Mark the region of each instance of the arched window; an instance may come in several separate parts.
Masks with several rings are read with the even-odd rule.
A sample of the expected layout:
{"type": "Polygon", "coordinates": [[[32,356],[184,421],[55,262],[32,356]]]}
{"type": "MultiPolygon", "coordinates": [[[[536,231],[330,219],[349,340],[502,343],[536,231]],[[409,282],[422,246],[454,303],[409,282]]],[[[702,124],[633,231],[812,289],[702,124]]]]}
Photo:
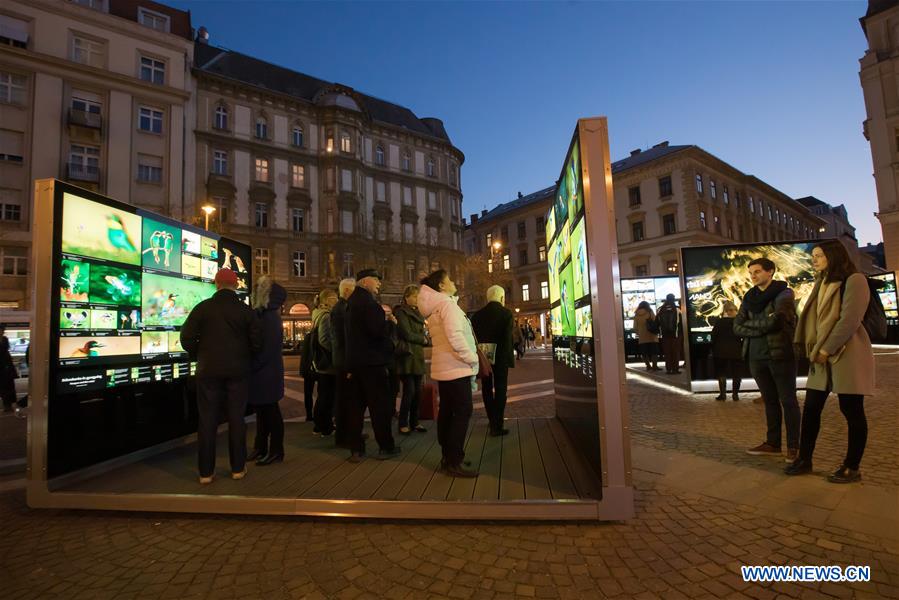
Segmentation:
{"type": "Polygon", "coordinates": [[[299,123],[294,125],[292,132],[292,142],[293,146],[298,147],[304,147],[304,131],[301,125],[299,123]]]}
{"type": "Polygon", "coordinates": [[[221,130],[228,130],[228,110],[227,106],[223,104],[218,104],[215,110],[214,117],[214,128],[221,130]]]}
{"type": "Polygon", "coordinates": [[[385,155],[383,146],[379,144],[376,148],[375,155],[375,161],[377,165],[383,166],[385,163],[385,155]]]}
{"type": "Polygon", "coordinates": [[[411,155],[408,150],[405,150],[402,157],[402,170],[407,171],[411,171],[411,155]]]}
{"type": "Polygon", "coordinates": [[[340,148],[341,152],[348,153],[352,152],[351,138],[350,134],[346,132],[340,132],[340,148]]]}
{"type": "Polygon", "coordinates": [[[436,173],[435,172],[435,163],[433,158],[429,156],[427,163],[427,175],[430,177],[435,177],[436,173]]]}
{"type": "Polygon", "coordinates": [[[268,138],[267,131],[267,120],[262,115],[256,119],[256,125],[255,134],[256,138],[264,140],[268,138]]]}

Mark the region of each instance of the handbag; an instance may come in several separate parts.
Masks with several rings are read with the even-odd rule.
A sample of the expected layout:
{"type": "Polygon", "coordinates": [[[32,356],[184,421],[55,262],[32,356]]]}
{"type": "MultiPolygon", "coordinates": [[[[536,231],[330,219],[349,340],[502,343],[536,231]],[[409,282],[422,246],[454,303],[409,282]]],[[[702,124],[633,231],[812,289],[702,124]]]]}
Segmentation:
{"type": "Polygon", "coordinates": [[[469,319],[469,325],[471,328],[473,338],[474,337],[478,359],[478,369],[477,378],[483,379],[485,378],[492,377],[492,369],[491,362],[477,340],[477,337],[474,332],[473,327],[469,319]]]}

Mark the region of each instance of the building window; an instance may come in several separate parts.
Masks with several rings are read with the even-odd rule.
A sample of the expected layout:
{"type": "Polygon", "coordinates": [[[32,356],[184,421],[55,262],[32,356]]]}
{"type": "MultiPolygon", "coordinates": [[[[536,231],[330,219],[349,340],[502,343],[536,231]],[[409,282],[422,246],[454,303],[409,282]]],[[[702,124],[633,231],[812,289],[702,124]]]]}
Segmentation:
{"type": "Polygon", "coordinates": [[[709,185],[710,189],[710,196],[713,200],[718,198],[717,197],[717,188],[716,183],[715,181],[710,179],[709,185]]]}
{"type": "Polygon", "coordinates": [[[504,270],[509,270],[510,268],[510,255],[508,254],[504,254],[502,258],[503,258],[503,266],[504,270]]]}
{"type": "Polygon", "coordinates": [[[403,241],[407,243],[414,243],[414,225],[408,222],[403,224],[403,241]]]}
{"type": "Polygon", "coordinates": [[[297,188],[305,188],[305,169],[304,165],[295,164],[291,166],[291,183],[292,187],[297,188]]]}
{"type": "Polygon", "coordinates": [[[222,197],[213,197],[212,202],[216,210],[214,214],[217,217],[220,224],[224,224],[229,222],[229,210],[230,202],[228,198],[222,197]]]}
{"type": "Polygon", "coordinates": [[[27,81],[25,76],[4,72],[0,72],[0,102],[20,105],[25,103],[26,99],[26,89],[27,81]]]}
{"type": "Polygon", "coordinates": [[[521,285],[521,297],[523,302],[527,302],[530,300],[529,289],[529,284],[526,283],[521,285]]]}
{"type": "Polygon", "coordinates": [[[541,214],[540,216],[535,217],[535,225],[536,231],[538,236],[545,234],[545,222],[544,218],[541,214]]]}
{"type": "Polygon", "coordinates": [[[412,187],[403,187],[403,205],[408,206],[412,206],[413,203],[412,198],[412,187]]]}
{"type": "Polygon", "coordinates": [[[432,191],[428,191],[428,211],[437,211],[437,197],[436,192],[432,191]]]}
{"type": "Polygon", "coordinates": [[[414,283],[416,278],[416,270],[414,261],[406,261],[405,265],[406,275],[406,283],[414,283]]]}
{"type": "Polygon", "coordinates": [[[715,232],[721,235],[722,231],[720,219],[718,215],[714,215],[713,218],[715,232]]]}
{"type": "Polygon", "coordinates": [[[770,203],[767,208],[767,212],[768,218],[769,221],[773,221],[773,213],[770,203]]]}
{"type": "Polygon", "coordinates": [[[648,266],[645,264],[641,264],[634,267],[634,275],[638,277],[644,277],[648,275],[648,266]]]}
{"type": "Polygon", "coordinates": [[[255,228],[268,228],[269,223],[268,220],[268,204],[263,202],[257,202],[255,205],[255,228]]]}
{"type": "Polygon", "coordinates": [[[28,249],[24,247],[0,247],[0,264],[2,264],[2,274],[9,276],[26,276],[28,273],[28,249]]]}
{"type": "Polygon", "coordinates": [[[727,223],[727,237],[731,239],[734,239],[734,232],[732,224],[729,220],[727,223]]]}
{"type": "Polygon", "coordinates": [[[214,119],[214,128],[221,130],[228,130],[228,108],[223,105],[218,105],[215,110],[214,119]]]}
{"type": "Polygon", "coordinates": [[[517,225],[518,240],[522,240],[526,238],[526,225],[525,221],[519,221],[517,225]]]}
{"type": "Polygon", "coordinates": [[[500,240],[504,242],[504,243],[508,243],[509,240],[508,225],[503,225],[500,230],[500,240]]]}
{"type": "Polygon", "coordinates": [[[375,226],[376,239],[379,241],[386,241],[387,237],[387,221],[384,219],[378,218],[380,219],[376,219],[375,226]]]}
{"type": "Polygon", "coordinates": [[[158,134],[162,134],[163,122],[163,112],[154,108],[144,107],[139,107],[139,115],[138,126],[141,131],[158,134]]]}
{"type": "Polygon", "coordinates": [[[489,250],[492,246],[492,233],[487,233],[485,237],[486,245],[486,246],[489,250]]]}
{"type": "Polygon", "coordinates": [[[753,214],[755,213],[755,209],[753,196],[750,195],[748,198],[748,204],[749,212],[753,214]]]}
{"type": "Polygon", "coordinates": [[[457,171],[458,167],[455,163],[451,163],[449,169],[449,177],[451,185],[455,186],[457,182],[457,171]]]}
{"type": "Polygon", "coordinates": [[[449,199],[449,203],[451,210],[451,216],[454,217],[453,221],[456,221],[455,217],[457,217],[459,213],[459,203],[457,197],[451,196],[449,199]]]}
{"type": "Polygon", "coordinates": [[[665,214],[662,219],[663,223],[663,235],[671,235],[677,233],[676,224],[676,219],[673,213],[665,214]]]}
{"type": "Polygon", "coordinates": [[[354,257],[353,253],[343,253],[343,277],[348,278],[354,277],[356,273],[354,267],[354,257]]]}
{"type": "Polygon", "coordinates": [[[436,177],[435,163],[433,158],[429,157],[427,163],[427,176],[432,177],[436,177]]]}
{"type": "Polygon", "coordinates": [[[702,211],[699,211],[699,220],[700,226],[703,230],[707,230],[708,229],[707,224],[706,215],[705,211],[700,210],[702,211]]]}
{"type": "Polygon", "coordinates": [[[435,247],[438,243],[438,228],[434,226],[428,226],[427,230],[428,238],[428,244],[435,247]]]}
{"type": "Polygon", "coordinates": [[[306,277],[306,257],[305,252],[299,251],[293,251],[292,267],[293,277],[306,277]]]}
{"type": "Polygon", "coordinates": [[[735,191],[735,207],[738,211],[741,207],[741,196],[739,191],[735,191]]]}
{"type": "Polygon", "coordinates": [[[354,229],[354,225],[353,212],[348,210],[340,210],[341,218],[341,231],[344,233],[353,233],[354,229]]]}
{"type": "Polygon", "coordinates": [[[151,156],[138,154],[138,180],[142,182],[158,184],[162,183],[162,158],[157,156],[151,156]]]}
{"type": "Polygon", "coordinates": [[[29,27],[26,21],[3,15],[0,15],[0,45],[6,45],[26,49],[29,37],[29,27]]]}
{"type": "Polygon", "coordinates": [[[145,8],[139,6],[138,13],[138,20],[140,24],[153,29],[164,32],[169,32],[169,17],[163,14],[151,11],[145,8]]]}
{"type": "Polygon", "coordinates": [[[404,151],[402,158],[402,170],[409,172],[412,170],[411,165],[411,155],[408,151],[404,151]]]}
{"type": "Polygon", "coordinates": [[[22,163],[24,160],[24,134],[20,132],[0,129],[0,161],[4,161],[16,163],[22,163]]]}
{"type": "Polygon", "coordinates": [[[695,183],[696,191],[698,195],[703,195],[703,179],[701,174],[697,173],[695,176],[695,183]]]}
{"type": "Polygon", "coordinates": [[[228,175],[228,155],[226,151],[215,150],[213,153],[213,173],[217,175],[228,175]]]}
{"type": "Polygon", "coordinates": [[[255,125],[255,136],[257,139],[264,140],[268,139],[267,120],[263,117],[257,117],[255,125]]]}
{"type": "Polygon", "coordinates": [[[18,204],[3,203],[5,204],[0,204],[0,220],[17,222],[21,220],[21,206],[18,204]]]}
{"type": "Polygon", "coordinates": [[[341,191],[345,191],[350,192],[353,190],[353,174],[351,170],[345,169],[341,169],[341,191]]]}
{"type": "Polygon", "coordinates": [[[670,174],[669,176],[665,176],[658,179],[659,191],[660,197],[664,198],[672,195],[672,180],[670,174]]]}
{"type": "Polygon", "coordinates": [[[352,152],[351,140],[351,136],[346,132],[341,132],[340,137],[340,146],[341,152],[348,153],[352,152]]]}
{"type": "Polygon", "coordinates": [[[644,225],[642,221],[632,223],[632,241],[637,242],[644,240],[644,225]]]}
{"type": "Polygon", "coordinates": [[[165,84],[165,62],[147,57],[140,57],[140,79],[146,81],[156,84],[161,85],[165,84]]]}
{"type": "Polygon", "coordinates": [[[254,263],[256,275],[268,275],[270,272],[270,263],[269,250],[264,248],[256,248],[254,251],[254,263]]]}
{"type": "Polygon", "coordinates": [[[639,186],[635,186],[628,188],[629,206],[631,208],[639,206],[641,203],[641,195],[639,186]]]}
{"type": "Polygon", "coordinates": [[[291,227],[292,231],[296,233],[300,233],[304,232],[304,224],[305,212],[303,208],[297,208],[292,208],[291,213],[291,227]]]}
{"type": "Polygon", "coordinates": [[[100,68],[104,67],[104,61],[105,52],[104,43],[80,37],[74,36],[72,40],[72,60],[78,63],[100,68]]]}
{"type": "Polygon", "coordinates": [[[541,299],[545,299],[549,297],[549,289],[548,282],[546,281],[541,281],[540,286],[540,291],[541,299]]]}
{"type": "Polygon", "coordinates": [[[69,177],[74,178],[91,181],[99,181],[99,165],[100,149],[97,147],[72,144],[70,148],[69,163],[69,177]]]}
{"type": "Polygon", "coordinates": [[[97,101],[83,98],[73,95],[71,102],[71,107],[73,111],[95,115],[100,115],[102,111],[102,105],[97,101]]]}
{"type": "Polygon", "coordinates": [[[729,206],[729,193],[728,186],[725,184],[723,187],[723,201],[725,206],[729,206]]]}
{"type": "Polygon", "coordinates": [[[546,262],[546,246],[542,244],[538,246],[538,261],[541,262],[546,262]]]}
{"type": "Polygon", "coordinates": [[[523,266],[528,264],[528,254],[527,249],[520,249],[519,252],[519,266],[523,266]]]}
{"type": "Polygon", "coordinates": [[[269,182],[269,163],[267,159],[257,158],[255,160],[255,180],[261,182],[269,182]]]}
{"type": "Polygon", "coordinates": [[[375,163],[379,166],[384,166],[385,162],[385,154],[383,146],[377,145],[375,152],[375,163]]]}
{"type": "Polygon", "coordinates": [[[679,269],[679,265],[676,259],[666,260],[666,271],[670,273],[677,273],[679,269]]]}
{"type": "Polygon", "coordinates": [[[386,183],[378,180],[375,184],[375,200],[379,202],[386,202],[386,183]]]}
{"type": "Polygon", "coordinates": [[[325,171],[325,189],[330,190],[334,190],[336,186],[336,172],[334,167],[327,167],[325,171]]]}
{"type": "Polygon", "coordinates": [[[304,131],[302,127],[298,125],[295,125],[292,131],[292,142],[293,146],[300,148],[304,146],[304,131]]]}
{"type": "Polygon", "coordinates": [[[488,273],[493,273],[493,259],[491,258],[487,263],[487,267],[488,273]]]}

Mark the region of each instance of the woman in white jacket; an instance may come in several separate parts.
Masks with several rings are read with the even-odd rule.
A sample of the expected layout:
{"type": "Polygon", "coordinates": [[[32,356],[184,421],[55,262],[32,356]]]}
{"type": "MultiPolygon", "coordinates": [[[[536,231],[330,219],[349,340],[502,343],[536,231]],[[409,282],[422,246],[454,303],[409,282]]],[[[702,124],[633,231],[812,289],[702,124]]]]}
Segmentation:
{"type": "Polygon", "coordinates": [[[447,474],[457,477],[476,477],[479,473],[464,468],[464,443],[472,411],[472,389],[478,370],[478,356],[472,327],[465,314],[457,305],[456,287],[445,270],[441,269],[432,273],[422,280],[419,295],[419,310],[427,321],[432,343],[431,376],[438,384],[439,393],[438,436],[443,456],[441,467],[447,474]]]}

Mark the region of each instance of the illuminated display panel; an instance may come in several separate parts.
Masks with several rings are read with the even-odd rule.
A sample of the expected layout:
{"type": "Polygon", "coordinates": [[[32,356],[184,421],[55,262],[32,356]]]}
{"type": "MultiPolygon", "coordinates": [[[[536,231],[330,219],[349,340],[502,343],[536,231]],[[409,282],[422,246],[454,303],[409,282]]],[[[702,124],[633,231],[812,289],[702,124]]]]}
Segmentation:
{"type": "Polygon", "coordinates": [[[640,302],[647,301],[655,314],[668,294],[673,294],[678,304],[681,304],[681,291],[678,277],[666,276],[662,277],[624,278],[620,280],[622,309],[624,323],[625,339],[637,339],[637,335],[634,329],[634,315],[640,302]]]}
{"type": "Polygon", "coordinates": [[[897,298],[896,274],[892,273],[884,273],[886,274],[872,275],[868,278],[874,280],[880,285],[878,293],[888,321],[888,324],[894,326],[899,325],[899,298],[897,298]]]}

